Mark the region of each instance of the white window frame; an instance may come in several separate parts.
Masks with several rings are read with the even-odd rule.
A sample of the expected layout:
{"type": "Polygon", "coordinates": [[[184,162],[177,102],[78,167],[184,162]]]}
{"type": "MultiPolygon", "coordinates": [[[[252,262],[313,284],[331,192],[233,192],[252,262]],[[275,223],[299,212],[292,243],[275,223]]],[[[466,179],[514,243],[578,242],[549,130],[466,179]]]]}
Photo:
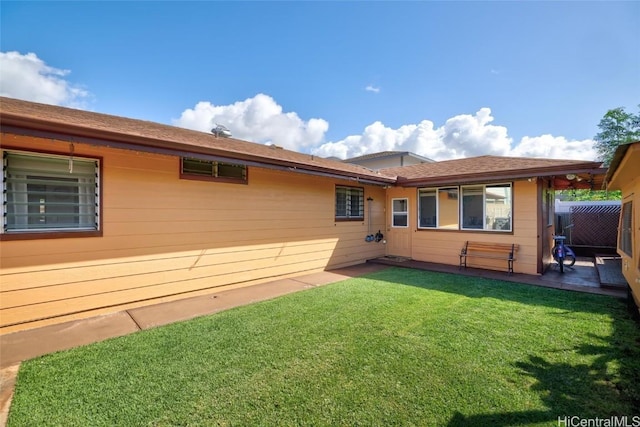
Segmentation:
{"type": "Polygon", "coordinates": [[[460,186],[459,197],[459,205],[460,211],[459,215],[460,229],[464,231],[489,232],[513,233],[513,184],[509,182],[506,183],[501,183],[479,184],[460,186]],[[501,186],[507,187],[510,189],[509,212],[509,230],[497,229],[487,229],[487,187],[496,187],[501,186]],[[482,187],[482,227],[480,228],[465,227],[464,216],[464,189],[479,188],[482,187]]]}
{"type": "Polygon", "coordinates": [[[409,210],[409,198],[391,198],[391,224],[392,228],[408,228],[410,219],[409,210]],[[406,211],[395,211],[395,201],[406,201],[406,211]],[[404,215],[406,218],[406,225],[396,225],[395,222],[396,215],[404,215]]]}
{"type": "Polygon", "coordinates": [[[29,238],[33,235],[50,237],[85,236],[96,236],[101,234],[101,186],[100,165],[101,159],[74,155],[65,155],[9,149],[1,150],[3,165],[3,178],[0,189],[3,196],[3,205],[2,209],[3,223],[0,232],[3,240],[15,238],[29,238]],[[47,226],[47,218],[57,218],[68,216],[69,212],[46,212],[56,206],[64,206],[65,202],[60,200],[60,195],[56,201],[47,203],[46,198],[41,198],[36,212],[28,210],[35,205],[29,198],[35,194],[48,194],[46,190],[29,190],[29,185],[69,187],[77,189],[77,222],[74,218],[72,223],[47,226]],[[40,216],[41,225],[29,221],[36,215],[40,216]],[[70,179],[77,180],[76,186],[65,185],[70,179]]]}

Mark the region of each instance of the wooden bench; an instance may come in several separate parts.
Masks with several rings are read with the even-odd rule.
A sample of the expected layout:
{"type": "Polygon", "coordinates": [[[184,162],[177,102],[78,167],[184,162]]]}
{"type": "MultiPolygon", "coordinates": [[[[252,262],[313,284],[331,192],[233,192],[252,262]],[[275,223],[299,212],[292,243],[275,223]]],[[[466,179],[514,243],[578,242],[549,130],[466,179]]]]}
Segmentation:
{"type": "Polygon", "coordinates": [[[515,260],[515,254],[518,248],[517,244],[498,243],[478,242],[466,241],[465,244],[460,253],[460,263],[459,270],[463,267],[467,267],[467,257],[503,260],[507,261],[508,274],[511,275],[513,272],[513,263],[515,260]]]}

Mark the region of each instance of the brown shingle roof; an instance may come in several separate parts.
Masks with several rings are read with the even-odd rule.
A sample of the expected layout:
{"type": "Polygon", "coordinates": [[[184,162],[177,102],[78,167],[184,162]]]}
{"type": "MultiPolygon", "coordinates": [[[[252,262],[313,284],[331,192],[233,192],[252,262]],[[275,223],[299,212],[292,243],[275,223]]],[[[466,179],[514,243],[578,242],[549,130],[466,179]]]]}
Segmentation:
{"type": "Polygon", "coordinates": [[[385,184],[392,184],[397,181],[401,185],[433,185],[517,179],[532,176],[549,176],[571,173],[582,174],[589,179],[600,179],[600,187],[605,170],[600,167],[600,163],[583,161],[484,156],[385,169],[376,171],[357,165],[232,138],[218,138],[210,134],[157,123],[7,98],[0,96],[0,123],[3,131],[43,136],[76,142],[85,142],[137,150],[154,151],[176,155],[193,155],[218,156],[222,158],[305,171],[385,184]]]}
{"type": "Polygon", "coordinates": [[[61,139],[83,142],[119,143],[110,145],[133,149],[144,149],[151,151],[210,155],[310,171],[334,174],[348,178],[371,180],[383,184],[394,183],[395,177],[373,171],[364,167],[293,151],[231,138],[216,137],[211,134],[157,123],[74,109],[0,97],[0,121],[4,131],[9,129],[57,135],[61,139]]]}
{"type": "Polygon", "coordinates": [[[471,183],[491,180],[492,181],[542,176],[564,175],[570,173],[579,174],[585,178],[601,180],[606,170],[600,167],[601,163],[578,160],[563,160],[536,158],[488,156],[483,156],[400,167],[381,169],[382,173],[398,176],[398,184],[405,185],[434,185],[460,183],[471,183]]]}

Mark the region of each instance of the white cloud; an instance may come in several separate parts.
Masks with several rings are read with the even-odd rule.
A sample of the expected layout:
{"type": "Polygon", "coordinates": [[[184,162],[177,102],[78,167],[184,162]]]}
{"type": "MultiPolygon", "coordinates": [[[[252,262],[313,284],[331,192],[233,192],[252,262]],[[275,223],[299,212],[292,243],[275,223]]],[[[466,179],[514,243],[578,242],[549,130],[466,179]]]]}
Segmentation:
{"type": "Polygon", "coordinates": [[[443,160],[485,155],[591,160],[597,159],[592,140],[577,141],[550,135],[525,137],[517,144],[510,138],[506,127],[493,124],[494,119],[489,108],[482,108],[474,114],[461,114],[448,119],[442,126],[437,127],[430,120],[424,120],[417,124],[408,124],[395,128],[385,126],[381,121],[376,121],[365,127],[361,134],[351,135],[337,141],[324,141],[329,124],[326,120],[314,118],[304,121],[294,112],[283,112],[283,108],[270,96],[259,94],[254,97],[229,105],[216,106],[208,102],[199,102],[194,108],[185,110],[173,124],[183,127],[207,132],[218,123],[228,127],[235,137],[260,143],[273,143],[295,151],[306,152],[325,157],[337,157],[343,159],[383,151],[409,151],[436,160],[443,160]]]}
{"type": "Polygon", "coordinates": [[[474,116],[468,115],[459,115],[452,118],[448,119],[443,127],[443,141],[447,147],[454,150],[462,156],[467,157],[482,155],[507,155],[511,145],[512,140],[507,136],[507,127],[492,125],[490,124],[494,119],[489,108],[481,108],[474,116]]]}
{"type": "Polygon", "coordinates": [[[11,51],[9,52],[0,52],[0,95],[8,97],[56,105],[61,105],[79,108],[83,108],[89,93],[78,86],[72,84],[65,79],[71,71],[51,67],[33,53],[23,55],[18,52],[11,51]]]}
{"type": "Polygon", "coordinates": [[[437,160],[443,160],[489,154],[496,155],[509,155],[511,140],[507,135],[507,129],[502,126],[491,125],[492,118],[490,109],[484,107],[474,115],[458,115],[447,120],[443,126],[435,128],[433,122],[425,120],[416,125],[404,125],[397,129],[388,128],[378,121],[368,126],[361,135],[350,136],[340,141],[325,143],[314,150],[314,154],[322,156],[353,157],[375,152],[392,150],[413,152],[437,160]]]}
{"type": "MultiPolygon", "coordinates": [[[[393,150],[408,151],[437,160],[442,160],[490,154],[508,156],[592,160],[597,158],[593,140],[570,140],[561,136],[544,135],[522,138],[520,142],[513,144],[506,127],[492,124],[494,119],[489,108],[482,108],[474,114],[461,114],[448,119],[441,127],[435,127],[433,122],[425,119],[417,124],[407,124],[394,129],[377,120],[364,128],[361,134],[348,136],[341,140],[325,142],[325,135],[330,124],[322,118],[301,119],[295,112],[283,112],[283,108],[270,95],[258,94],[252,98],[229,105],[216,106],[208,102],[200,102],[193,108],[184,110],[179,119],[172,121],[175,125],[207,132],[217,123],[227,126],[235,137],[261,143],[273,143],[295,151],[308,152],[327,157],[348,158],[376,152],[393,150]]],[[[0,53],[0,95],[44,103],[82,108],[90,96],[89,92],[67,80],[70,71],[49,66],[34,53],[22,54],[12,51],[0,53]]],[[[380,88],[369,84],[364,90],[380,93],[380,88]]]]}
{"type": "Polygon", "coordinates": [[[314,154],[325,157],[335,156],[341,158],[348,158],[381,151],[409,151],[423,155],[429,153],[428,157],[439,160],[459,157],[463,157],[445,146],[441,137],[442,131],[434,128],[432,122],[426,120],[416,125],[404,125],[397,129],[388,128],[378,121],[366,127],[361,135],[353,135],[339,141],[325,143],[313,150],[314,154]]]}
{"type": "Polygon", "coordinates": [[[525,137],[517,144],[513,145],[513,140],[509,137],[507,127],[490,124],[494,119],[489,108],[482,108],[473,115],[463,114],[448,119],[443,126],[435,128],[431,121],[425,120],[416,125],[404,125],[396,129],[385,126],[378,121],[366,127],[361,135],[352,135],[338,141],[325,143],[312,150],[314,154],[326,157],[335,156],[343,159],[381,151],[409,151],[436,160],[444,160],[484,155],[523,157],[538,157],[562,159],[596,160],[596,153],[592,140],[568,140],[563,137],[555,137],[551,135],[544,135],[536,137],[525,137]]]}
{"type": "Polygon", "coordinates": [[[557,137],[548,134],[536,137],[526,137],[522,138],[521,142],[511,150],[510,155],[518,157],[538,157],[564,159],[572,159],[593,161],[597,159],[597,152],[594,147],[594,141],[589,139],[583,140],[568,140],[561,136],[557,137]]]}
{"type": "Polygon", "coordinates": [[[281,106],[276,103],[272,97],[264,94],[257,94],[256,96],[230,105],[220,106],[213,105],[209,102],[199,102],[194,108],[183,111],[179,119],[173,120],[174,125],[191,129],[207,132],[217,123],[225,126],[231,130],[233,136],[242,139],[260,143],[273,143],[288,149],[299,151],[304,151],[321,143],[328,128],[328,122],[322,119],[312,118],[305,122],[294,112],[284,112],[281,106]]]}

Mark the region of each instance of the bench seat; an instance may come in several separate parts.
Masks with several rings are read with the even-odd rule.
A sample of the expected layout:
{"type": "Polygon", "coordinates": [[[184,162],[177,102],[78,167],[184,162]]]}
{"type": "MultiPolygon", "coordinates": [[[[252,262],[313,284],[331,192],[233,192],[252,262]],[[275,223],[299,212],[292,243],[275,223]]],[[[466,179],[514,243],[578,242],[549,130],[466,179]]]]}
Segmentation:
{"type": "Polygon", "coordinates": [[[518,248],[518,244],[482,242],[473,241],[466,241],[465,244],[460,253],[460,264],[459,269],[466,268],[467,266],[467,257],[503,260],[507,261],[507,270],[509,275],[513,274],[513,262],[516,260],[515,255],[518,248]]]}

